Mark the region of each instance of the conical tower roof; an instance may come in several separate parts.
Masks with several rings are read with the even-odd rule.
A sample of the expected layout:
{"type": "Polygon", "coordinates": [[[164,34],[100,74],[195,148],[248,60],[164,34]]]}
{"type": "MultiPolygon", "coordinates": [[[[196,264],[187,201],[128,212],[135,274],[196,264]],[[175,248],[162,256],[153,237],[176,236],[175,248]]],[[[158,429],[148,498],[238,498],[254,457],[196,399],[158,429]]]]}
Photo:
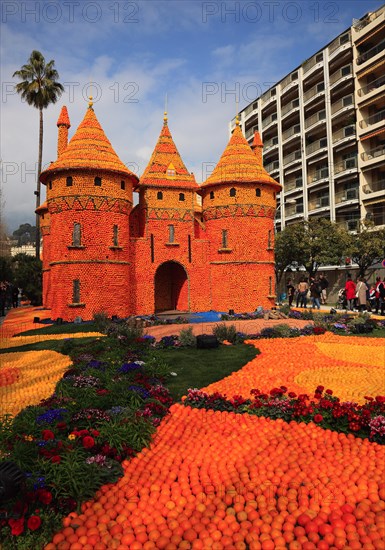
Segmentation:
{"type": "Polygon", "coordinates": [[[267,173],[257,155],[253,152],[243,134],[239,125],[237,125],[234,130],[230,139],[218,163],[212,173],[200,187],[207,187],[220,184],[249,183],[261,183],[270,185],[276,187],[277,191],[281,189],[281,185],[276,181],[267,173]]]}
{"type": "Polygon", "coordinates": [[[51,174],[58,171],[79,169],[96,170],[100,170],[117,173],[137,179],[137,176],[127,168],[119,158],[105,134],[96,116],[91,103],[83,119],[65,150],[60,154],[59,158],[48,167],[41,175],[41,181],[44,183],[51,174]]]}
{"type": "Polygon", "coordinates": [[[68,129],[71,125],[70,122],[67,107],[65,106],[62,107],[57,123],[57,126],[65,125],[68,129]]]}
{"type": "Polygon", "coordinates": [[[157,143],[155,147],[150,160],[142,176],[138,187],[151,186],[158,187],[190,189],[198,190],[199,187],[195,180],[195,176],[188,171],[179,153],[171,135],[167,122],[167,117],[165,116],[163,126],[157,143]],[[175,175],[171,175],[174,170],[175,175]]]}

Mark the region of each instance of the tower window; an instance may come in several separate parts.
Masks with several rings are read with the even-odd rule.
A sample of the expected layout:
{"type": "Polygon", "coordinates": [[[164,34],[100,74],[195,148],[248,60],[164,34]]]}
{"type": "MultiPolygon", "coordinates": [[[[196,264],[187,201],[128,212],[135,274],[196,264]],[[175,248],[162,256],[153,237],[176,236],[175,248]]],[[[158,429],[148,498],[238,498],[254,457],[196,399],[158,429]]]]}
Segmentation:
{"type": "Polygon", "coordinates": [[[228,230],[222,230],[222,248],[228,248],[228,230]]]}
{"type": "Polygon", "coordinates": [[[118,247],[119,245],[119,230],[118,225],[114,225],[113,228],[113,246],[118,247]]]}
{"type": "Polygon", "coordinates": [[[81,246],[81,224],[79,223],[74,223],[72,239],[72,246],[81,246]]]}
{"type": "Polygon", "coordinates": [[[157,199],[159,200],[163,200],[163,193],[162,191],[158,191],[157,194],[157,199]]]}
{"type": "Polygon", "coordinates": [[[72,186],[73,184],[73,178],[69,176],[69,177],[66,178],[66,186],[72,186]]]}
{"type": "Polygon", "coordinates": [[[52,181],[49,181],[49,188],[51,191],[52,187],[52,181]]]}
{"type": "Polygon", "coordinates": [[[230,197],[235,197],[236,195],[236,190],[235,188],[231,188],[230,191],[230,197]]]}
{"type": "Polygon", "coordinates": [[[96,177],[95,176],[94,181],[95,186],[101,186],[102,182],[102,179],[100,177],[96,177]]]}
{"type": "Polygon", "coordinates": [[[175,229],[174,225],[170,225],[168,226],[169,232],[169,238],[168,242],[170,243],[174,243],[175,237],[175,229]]]}
{"type": "Polygon", "coordinates": [[[268,248],[271,248],[272,246],[272,232],[270,229],[268,232],[268,248]]]}
{"type": "Polygon", "coordinates": [[[185,201],[185,194],[183,193],[179,193],[179,201],[185,201]]]}
{"type": "Polygon", "coordinates": [[[260,188],[256,188],[256,195],[257,197],[261,197],[261,192],[260,188]]]}
{"type": "Polygon", "coordinates": [[[73,293],[72,302],[77,304],[80,303],[80,280],[78,279],[74,280],[73,281],[73,293]]]}
{"type": "Polygon", "coordinates": [[[125,182],[123,179],[121,182],[121,189],[124,190],[125,190],[125,182]]]}
{"type": "Polygon", "coordinates": [[[210,191],[210,199],[214,199],[214,191],[210,191]]]}
{"type": "Polygon", "coordinates": [[[175,177],[175,169],[167,169],[167,177],[175,177]]]}

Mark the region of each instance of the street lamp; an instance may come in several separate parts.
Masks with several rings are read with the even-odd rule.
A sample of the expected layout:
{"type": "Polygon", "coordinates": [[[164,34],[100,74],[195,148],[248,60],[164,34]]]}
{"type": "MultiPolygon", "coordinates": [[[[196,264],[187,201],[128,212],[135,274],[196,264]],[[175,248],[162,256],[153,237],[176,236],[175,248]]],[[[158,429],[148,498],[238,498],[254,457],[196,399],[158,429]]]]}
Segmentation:
{"type": "Polygon", "coordinates": [[[274,223],[274,229],[276,233],[277,217],[278,217],[277,214],[281,211],[282,205],[287,206],[285,205],[296,204],[296,199],[292,198],[289,199],[285,200],[284,199],[282,203],[281,201],[280,203],[276,209],[274,223]]]}

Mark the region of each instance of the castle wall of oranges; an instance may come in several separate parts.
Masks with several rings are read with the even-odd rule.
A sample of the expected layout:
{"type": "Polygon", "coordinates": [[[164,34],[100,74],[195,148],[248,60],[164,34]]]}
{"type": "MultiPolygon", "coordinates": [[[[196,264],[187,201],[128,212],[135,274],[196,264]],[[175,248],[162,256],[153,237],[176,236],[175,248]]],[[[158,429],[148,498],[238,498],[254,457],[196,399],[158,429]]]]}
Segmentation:
{"type": "Polygon", "coordinates": [[[58,158],[40,176],[46,187],[46,200],[37,211],[40,216],[43,241],[43,305],[52,309],[52,319],[60,318],[71,321],[80,315],[85,321],[101,311],[122,317],[168,310],[193,311],[253,311],[259,306],[269,309],[274,303],[274,219],[277,193],[282,188],[262,167],[262,143],[257,133],[251,148],[237,125],[215,169],[205,182],[199,186],[184,164],[171,135],[166,114],[159,138],[148,165],[140,179],[123,164],[106,136],[90,102],[83,120],[68,143],[70,121],[66,107],[62,108],[58,121],[58,158]],[[133,192],[140,194],[138,204],[134,207],[133,192]]]}

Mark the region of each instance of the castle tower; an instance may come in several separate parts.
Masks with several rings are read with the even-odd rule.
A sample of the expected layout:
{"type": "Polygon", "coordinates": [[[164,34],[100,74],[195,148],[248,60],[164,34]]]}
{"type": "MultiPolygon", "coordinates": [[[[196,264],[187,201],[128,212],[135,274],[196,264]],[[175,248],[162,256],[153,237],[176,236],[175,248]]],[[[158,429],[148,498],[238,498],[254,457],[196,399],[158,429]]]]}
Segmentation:
{"type": "Polygon", "coordinates": [[[210,244],[210,269],[211,275],[212,309],[222,311],[232,310],[240,312],[250,312],[261,306],[268,308],[274,304],[274,219],[276,204],[276,194],[282,187],[264,169],[262,163],[262,143],[258,134],[255,138],[255,154],[250,147],[237,124],[227,145],[215,169],[201,187],[203,215],[210,244]]]}
{"type": "Polygon", "coordinates": [[[48,209],[47,202],[43,202],[35,211],[40,217],[40,233],[43,241],[42,254],[42,268],[43,286],[42,303],[44,307],[49,308],[51,307],[51,296],[49,295],[50,285],[50,268],[49,261],[50,239],[50,217],[48,209]]]}
{"type": "Polygon", "coordinates": [[[58,158],[61,153],[65,150],[68,144],[68,131],[70,127],[70,122],[68,114],[67,107],[63,106],[57,122],[58,130],[58,137],[57,152],[58,158]]]}
{"type": "MultiPolygon", "coordinates": [[[[41,175],[41,182],[47,186],[47,206],[50,218],[49,283],[55,294],[51,304],[53,319],[60,318],[71,321],[78,316],[90,320],[95,313],[104,311],[110,315],[126,316],[130,313],[129,304],[130,300],[129,273],[130,264],[129,251],[129,227],[128,220],[132,207],[132,190],[138,179],[121,161],[112,147],[97,119],[91,101],[83,119],[68,145],[66,135],[69,125],[68,115],[59,117],[58,158],[41,175]]],[[[50,291],[45,288],[43,293],[49,297],[50,291]]]]}
{"type": "Polygon", "coordinates": [[[133,250],[135,275],[132,281],[140,281],[140,289],[134,293],[137,297],[135,309],[138,313],[169,310],[200,310],[205,304],[203,294],[199,290],[199,280],[203,284],[207,276],[202,261],[202,240],[196,239],[197,233],[196,211],[198,186],[193,175],[187,169],[175,145],[168,126],[167,116],[165,112],[164,122],[160,135],[149,162],[136,188],[139,193],[139,203],[132,212],[130,224],[132,235],[137,227],[137,232],[133,250]]]}

